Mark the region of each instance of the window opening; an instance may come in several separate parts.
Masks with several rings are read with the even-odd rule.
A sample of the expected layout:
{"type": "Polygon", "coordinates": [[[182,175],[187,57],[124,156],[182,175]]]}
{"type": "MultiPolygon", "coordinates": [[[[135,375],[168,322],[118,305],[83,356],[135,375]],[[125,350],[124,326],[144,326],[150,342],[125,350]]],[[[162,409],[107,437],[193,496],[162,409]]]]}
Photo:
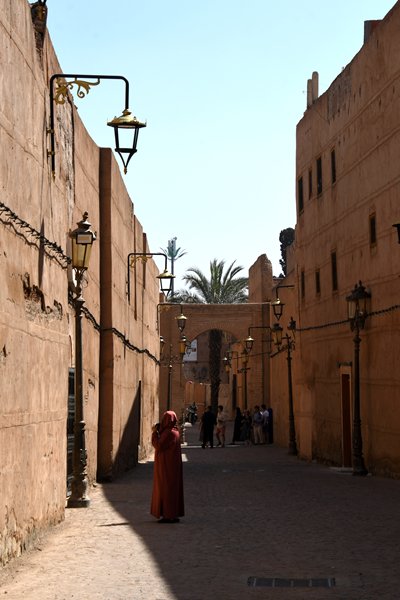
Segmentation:
{"type": "Polygon", "coordinates": [[[331,262],[332,282],[332,290],[337,292],[338,288],[337,265],[337,258],[336,251],[331,252],[331,262]]]}
{"type": "Polygon", "coordinates": [[[315,273],[315,283],[316,295],[320,295],[321,291],[320,282],[320,271],[318,268],[315,273]]]}
{"type": "Polygon", "coordinates": [[[322,194],[322,159],[320,156],[317,160],[316,164],[317,172],[317,193],[318,195],[322,194]]]}
{"type": "Polygon", "coordinates": [[[304,207],[304,198],[303,181],[303,177],[298,178],[298,207],[299,213],[303,211],[304,207]]]}
{"type": "Polygon", "coordinates": [[[335,149],[332,149],[331,152],[331,171],[332,183],[333,185],[336,181],[336,164],[335,149]]]}
{"type": "Polygon", "coordinates": [[[376,245],[377,241],[376,226],[376,217],[375,213],[374,213],[369,216],[369,236],[370,246],[372,246],[376,245]]]}

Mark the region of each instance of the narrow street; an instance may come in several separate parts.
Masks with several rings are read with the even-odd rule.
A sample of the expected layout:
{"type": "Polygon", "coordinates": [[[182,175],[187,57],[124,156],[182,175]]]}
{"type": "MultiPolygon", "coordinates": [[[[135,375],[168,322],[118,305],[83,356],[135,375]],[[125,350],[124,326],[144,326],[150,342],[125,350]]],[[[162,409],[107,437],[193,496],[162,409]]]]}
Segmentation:
{"type": "Polygon", "coordinates": [[[65,522],[55,528],[37,544],[36,548],[0,571],[0,597],[9,600],[98,600],[235,600],[267,598],[277,600],[306,599],[375,600],[395,600],[399,597],[400,563],[400,482],[376,477],[356,477],[325,466],[307,463],[288,455],[286,450],[273,446],[233,446],[203,450],[198,441],[198,430],[197,426],[186,430],[188,445],[183,448],[186,515],[178,524],[159,525],[149,514],[153,463],[141,464],[119,481],[97,486],[91,490],[91,506],[87,509],[67,509],[65,522]]]}

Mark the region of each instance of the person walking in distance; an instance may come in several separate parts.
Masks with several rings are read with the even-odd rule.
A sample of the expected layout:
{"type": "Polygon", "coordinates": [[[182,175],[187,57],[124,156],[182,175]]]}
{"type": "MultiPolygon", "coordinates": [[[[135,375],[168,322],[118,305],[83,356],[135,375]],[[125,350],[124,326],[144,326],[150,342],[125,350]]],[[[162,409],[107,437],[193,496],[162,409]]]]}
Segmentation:
{"type": "Polygon", "coordinates": [[[217,420],[217,424],[216,435],[218,442],[217,446],[225,447],[225,441],[226,423],[227,417],[224,411],[224,407],[221,405],[218,406],[217,420]]]}
{"type": "Polygon", "coordinates": [[[180,436],[175,411],[166,411],[163,416],[161,423],[153,426],[152,439],[152,444],[155,449],[152,498],[150,513],[159,520],[158,523],[177,523],[184,513],[183,474],[180,436]]]}
{"type": "Polygon", "coordinates": [[[211,448],[213,448],[213,443],[214,427],[216,423],[216,419],[211,406],[208,406],[202,417],[202,448],[204,449],[209,442],[211,448]]]}

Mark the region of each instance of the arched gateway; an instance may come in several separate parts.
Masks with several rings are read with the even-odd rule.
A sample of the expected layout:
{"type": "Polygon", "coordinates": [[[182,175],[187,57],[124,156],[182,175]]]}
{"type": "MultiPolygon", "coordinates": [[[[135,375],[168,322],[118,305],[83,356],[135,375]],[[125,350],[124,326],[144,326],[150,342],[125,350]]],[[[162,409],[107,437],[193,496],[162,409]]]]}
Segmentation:
{"type": "Polygon", "coordinates": [[[160,413],[170,408],[180,416],[193,400],[197,405],[201,414],[205,405],[210,404],[211,397],[208,352],[208,331],[217,330],[221,332],[221,349],[219,403],[224,405],[230,415],[236,406],[252,408],[255,404],[268,404],[270,385],[269,357],[267,348],[268,328],[270,324],[270,302],[265,303],[227,304],[159,304],[159,330],[164,342],[164,347],[160,365],[160,393],[159,397],[160,413]],[[182,312],[186,317],[184,335],[192,344],[192,351],[182,359],[179,343],[182,335],[178,327],[177,319],[182,312]],[[244,342],[250,332],[255,341],[247,363],[243,358],[244,342]],[[228,350],[232,350],[231,367],[228,373],[225,369],[223,359],[228,350]],[[260,330],[255,334],[255,327],[260,330]]]}

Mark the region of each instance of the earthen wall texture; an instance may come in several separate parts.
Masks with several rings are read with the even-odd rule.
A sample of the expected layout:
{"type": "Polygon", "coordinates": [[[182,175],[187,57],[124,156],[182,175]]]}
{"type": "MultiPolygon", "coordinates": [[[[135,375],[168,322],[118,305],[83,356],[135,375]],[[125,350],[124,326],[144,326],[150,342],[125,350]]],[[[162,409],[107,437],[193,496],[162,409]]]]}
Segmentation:
{"type": "Polygon", "coordinates": [[[298,307],[297,396],[302,408],[311,416],[308,422],[310,457],[342,465],[343,413],[340,365],[350,365],[354,359],[353,335],[347,321],[346,297],[360,279],[371,293],[370,315],[361,334],[360,361],[361,385],[361,414],[364,454],[367,467],[374,473],[400,477],[400,456],[398,443],[400,432],[400,414],[396,402],[400,383],[396,352],[400,341],[399,280],[397,235],[392,225],[399,220],[400,173],[397,160],[400,150],[400,43],[398,34],[400,23],[400,2],[396,4],[384,20],[377,26],[359,52],[325,92],[305,113],[297,128],[297,182],[302,178],[303,197],[297,192],[296,259],[296,286],[300,289],[298,307]],[[311,172],[312,187],[308,184],[311,172]]]}
{"type": "Polygon", "coordinates": [[[47,154],[49,147],[49,82],[51,74],[62,72],[47,32],[38,50],[29,3],[24,0],[5,2],[0,15],[1,96],[0,117],[0,182],[2,191],[0,201],[0,373],[1,385],[0,434],[0,564],[21,553],[41,530],[63,519],[66,501],[68,380],[70,368],[75,368],[75,318],[72,304],[74,276],[67,257],[71,256],[69,234],[86,210],[97,236],[84,286],[83,347],[84,366],[83,389],[87,444],[89,482],[95,481],[103,453],[108,453],[106,468],[113,476],[134,465],[140,453],[144,458],[149,451],[150,427],[158,414],[158,368],[159,346],[155,315],[159,296],[156,276],[158,271],[153,259],[135,277],[136,306],[128,304],[126,290],[128,252],[147,248],[145,235],[136,217],[117,165],[110,151],[101,152],[86,131],[75,110],[73,97],[69,95],[65,104],[55,106],[56,170],[53,180],[47,154]],[[106,222],[100,208],[106,194],[109,199],[109,214],[106,222]]]}
{"type": "MultiPolygon", "coordinates": [[[[43,111],[48,96],[40,59],[35,48],[35,39],[29,7],[25,1],[5,5],[1,13],[0,42],[2,61],[0,124],[1,159],[0,164],[1,193],[0,254],[0,344],[1,348],[0,481],[1,496],[0,513],[0,562],[5,562],[11,557],[19,554],[35,535],[35,531],[63,519],[65,500],[66,426],[66,396],[68,388],[68,367],[70,363],[67,286],[67,264],[64,255],[46,246],[46,241],[55,242],[65,249],[65,239],[68,228],[67,210],[51,212],[60,202],[59,190],[50,187],[50,175],[44,164],[46,157],[46,116],[43,111]]],[[[57,69],[57,59],[49,48],[46,58],[50,69],[57,69]]]]}

